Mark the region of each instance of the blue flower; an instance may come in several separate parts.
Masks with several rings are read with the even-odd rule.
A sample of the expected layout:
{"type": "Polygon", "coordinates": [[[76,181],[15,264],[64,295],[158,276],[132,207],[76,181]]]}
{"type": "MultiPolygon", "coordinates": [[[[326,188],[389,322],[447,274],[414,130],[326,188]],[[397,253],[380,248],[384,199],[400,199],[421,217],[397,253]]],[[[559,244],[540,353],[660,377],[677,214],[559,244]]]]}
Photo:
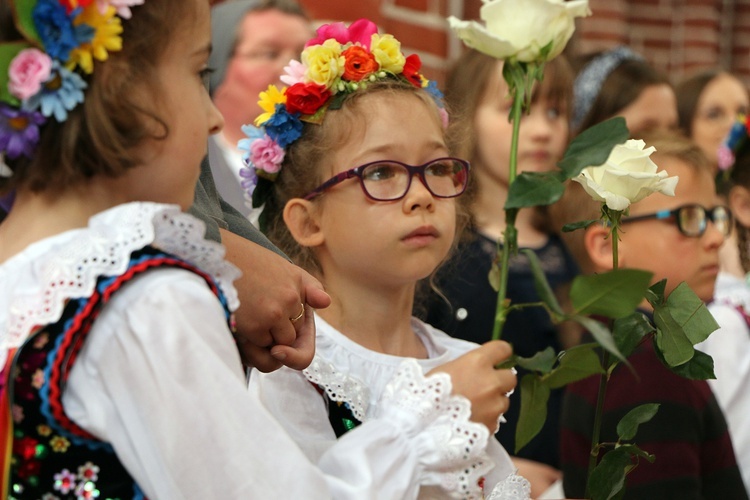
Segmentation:
{"type": "Polygon", "coordinates": [[[237,146],[239,150],[243,151],[242,158],[244,163],[247,164],[250,154],[250,145],[256,140],[262,138],[265,134],[263,129],[250,125],[244,125],[240,127],[242,131],[247,137],[239,140],[237,146]]]}
{"type": "Polygon", "coordinates": [[[438,88],[436,81],[431,80],[428,85],[423,89],[431,95],[441,108],[443,106],[442,101],[443,103],[444,96],[442,92],[438,88]]]}
{"type": "Polygon", "coordinates": [[[65,62],[69,59],[70,51],[92,40],[95,33],[94,27],[83,24],[74,27],[73,20],[80,12],[80,8],[74,10],[68,15],[65,7],[56,0],[38,0],[32,14],[34,25],[44,46],[45,51],[52,58],[65,62]]]}
{"type": "Polygon", "coordinates": [[[54,116],[58,122],[64,122],[67,118],[68,113],[85,100],[83,90],[87,88],[87,84],[81,76],[61,66],[58,61],[53,61],[50,79],[44,84],[41,91],[23,103],[24,109],[35,110],[41,107],[41,112],[45,117],[54,116]]]}
{"type": "Polygon", "coordinates": [[[277,104],[273,115],[264,124],[266,132],[280,147],[285,149],[287,146],[295,141],[301,136],[303,125],[297,114],[292,115],[288,113],[284,104],[277,104]]]}
{"type": "Polygon", "coordinates": [[[0,103],[0,153],[4,153],[9,159],[15,159],[22,155],[22,154],[28,158],[32,158],[39,140],[40,133],[39,126],[45,123],[45,119],[39,112],[21,110],[0,103]]]}

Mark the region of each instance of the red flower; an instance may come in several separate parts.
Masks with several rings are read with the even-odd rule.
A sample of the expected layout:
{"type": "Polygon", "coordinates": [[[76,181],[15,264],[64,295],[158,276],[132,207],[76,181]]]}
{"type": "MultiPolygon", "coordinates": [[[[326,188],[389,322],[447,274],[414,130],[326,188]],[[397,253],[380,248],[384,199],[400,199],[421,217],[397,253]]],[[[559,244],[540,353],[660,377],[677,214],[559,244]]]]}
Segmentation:
{"type": "Polygon", "coordinates": [[[419,72],[421,65],[421,60],[417,54],[413,54],[406,57],[406,58],[403,70],[403,74],[411,83],[420,88],[422,87],[422,76],[419,72]]]}
{"type": "Polygon", "coordinates": [[[360,81],[379,69],[379,65],[372,53],[360,46],[355,45],[348,48],[342,54],[345,58],[345,62],[343,78],[350,81],[360,81]]]}
{"type": "Polygon", "coordinates": [[[306,115],[314,115],[327,101],[331,95],[330,91],[326,87],[316,84],[298,83],[293,85],[286,90],[286,109],[290,114],[299,113],[306,115]]]}
{"type": "Polygon", "coordinates": [[[13,446],[13,453],[19,457],[24,460],[29,460],[37,456],[37,446],[39,443],[38,441],[30,437],[26,436],[21,438],[14,441],[13,446]]]}
{"type": "Polygon", "coordinates": [[[60,0],[60,4],[66,8],[66,12],[69,14],[77,7],[86,7],[91,4],[93,0],[60,0]]]}

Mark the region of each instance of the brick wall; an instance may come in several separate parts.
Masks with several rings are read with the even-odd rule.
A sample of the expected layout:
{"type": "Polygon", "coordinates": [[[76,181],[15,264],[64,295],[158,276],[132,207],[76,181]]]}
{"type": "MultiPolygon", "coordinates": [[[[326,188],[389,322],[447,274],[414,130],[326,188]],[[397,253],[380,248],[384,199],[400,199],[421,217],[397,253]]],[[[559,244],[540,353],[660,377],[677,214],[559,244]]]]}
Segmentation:
{"type": "MultiPolygon", "coordinates": [[[[675,82],[700,69],[719,66],[731,70],[750,86],[750,0],[589,0],[593,15],[579,21],[577,30],[569,48],[571,54],[607,48],[620,43],[628,44],[669,76],[675,82]]],[[[464,19],[476,19],[483,0],[299,0],[315,19],[352,21],[362,17],[368,17],[401,40],[407,53],[417,52],[422,59],[426,76],[441,82],[448,64],[460,53],[462,44],[449,33],[445,19],[449,14],[464,19]]]]}

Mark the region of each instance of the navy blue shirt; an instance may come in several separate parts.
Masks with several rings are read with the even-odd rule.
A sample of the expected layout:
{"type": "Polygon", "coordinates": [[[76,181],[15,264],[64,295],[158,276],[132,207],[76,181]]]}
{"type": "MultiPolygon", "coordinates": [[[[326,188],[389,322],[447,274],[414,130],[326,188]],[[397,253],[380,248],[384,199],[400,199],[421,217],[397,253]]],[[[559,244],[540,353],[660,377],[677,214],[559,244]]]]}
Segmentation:
{"type": "MultiPolygon", "coordinates": [[[[474,231],[470,238],[460,244],[455,254],[438,272],[435,279],[438,288],[449,301],[450,305],[434,291],[427,292],[427,299],[420,302],[424,306],[415,313],[429,323],[452,336],[481,344],[491,339],[498,293],[491,287],[488,277],[496,252],[496,241],[474,231]]],[[[559,467],[559,422],[562,400],[562,389],[553,391],[549,400],[547,420],[540,433],[517,454],[514,453],[516,428],[520,409],[520,384],[512,396],[510,410],[504,415],[508,422],[500,427],[497,437],[508,452],[517,456],[559,467]]],[[[552,323],[546,310],[540,307],[529,307],[509,313],[502,334],[502,339],[512,344],[516,354],[527,358],[548,347],[560,351],[556,327],[552,323]]],[[[574,260],[557,236],[552,234],[545,245],[535,250],[553,290],[571,281],[579,272],[574,260]]],[[[539,302],[527,256],[520,254],[510,260],[507,296],[513,304],[539,302]]],[[[525,372],[519,368],[519,381],[525,372]]]]}

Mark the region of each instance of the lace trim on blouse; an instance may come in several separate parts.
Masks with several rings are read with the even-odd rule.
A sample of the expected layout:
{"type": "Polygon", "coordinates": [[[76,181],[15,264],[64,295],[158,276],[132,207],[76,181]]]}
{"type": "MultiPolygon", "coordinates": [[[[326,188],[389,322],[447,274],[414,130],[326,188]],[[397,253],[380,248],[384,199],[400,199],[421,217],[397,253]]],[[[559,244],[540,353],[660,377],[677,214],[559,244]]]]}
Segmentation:
{"type": "Polygon", "coordinates": [[[230,309],[235,310],[239,305],[236,291],[232,283],[240,274],[238,269],[224,260],[224,249],[222,245],[204,239],[205,227],[202,221],[182,212],[178,206],[141,202],[121,205],[100,213],[91,218],[87,227],[59,245],[54,245],[34,263],[28,278],[34,278],[32,292],[24,295],[12,295],[8,311],[7,324],[3,327],[0,314],[0,367],[4,362],[8,350],[21,344],[36,326],[49,324],[58,320],[68,299],[89,296],[93,291],[99,276],[117,276],[127,268],[131,253],[149,245],[181,258],[210,274],[217,282],[226,296],[230,309]]]}

